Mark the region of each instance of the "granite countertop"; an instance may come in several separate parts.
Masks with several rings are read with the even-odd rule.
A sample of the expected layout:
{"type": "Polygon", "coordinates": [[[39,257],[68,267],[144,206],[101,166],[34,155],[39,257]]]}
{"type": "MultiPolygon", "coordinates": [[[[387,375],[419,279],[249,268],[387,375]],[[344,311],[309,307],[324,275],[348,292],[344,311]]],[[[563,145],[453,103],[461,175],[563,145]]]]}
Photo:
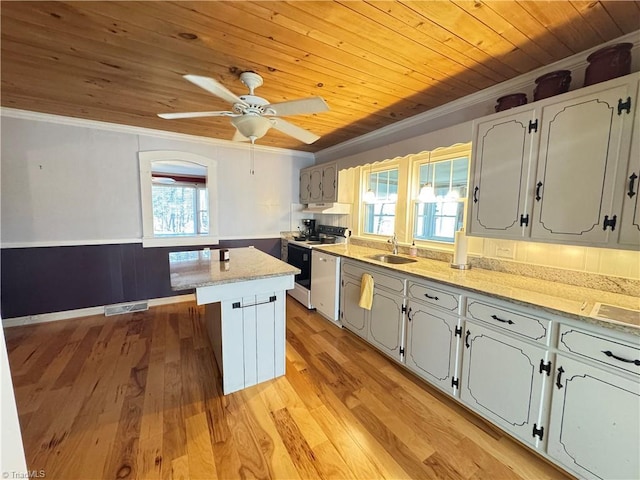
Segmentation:
{"type": "Polygon", "coordinates": [[[628,315],[626,319],[618,321],[600,319],[592,317],[591,313],[596,303],[601,303],[632,310],[640,310],[640,299],[636,297],[511,274],[475,268],[468,270],[457,270],[450,267],[449,263],[417,257],[415,263],[401,264],[388,264],[367,258],[369,255],[380,254],[382,250],[361,246],[340,244],[342,245],[325,245],[317,247],[324,252],[360,261],[391,270],[432,280],[473,292],[491,296],[525,306],[537,308],[553,314],[640,336],[640,313],[628,315]]]}
{"type": "Polygon", "coordinates": [[[229,249],[229,262],[219,261],[219,250],[201,250],[169,253],[169,260],[171,287],[176,291],[208,286],[265,278],[299,274],[300,270],[272,256],[252,247],[229,249]]]}

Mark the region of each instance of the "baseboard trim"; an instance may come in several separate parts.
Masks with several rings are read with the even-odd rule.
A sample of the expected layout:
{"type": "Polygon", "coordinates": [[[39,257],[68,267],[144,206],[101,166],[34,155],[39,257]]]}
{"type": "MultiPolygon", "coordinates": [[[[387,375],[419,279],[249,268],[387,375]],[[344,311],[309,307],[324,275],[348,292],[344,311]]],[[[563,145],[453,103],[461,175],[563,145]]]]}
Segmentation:
{"type": "MultiPolygon", "coordinates": [[[[2,319],[2,326],[5,328],[57,321],[95,315],[104,315],[104,309],[106,305],[58,312],[57,312],[2,319]]],[[[182,302],[195,301],[195,293],[147,300],[149,307],[153,307],[182,302]]]]}

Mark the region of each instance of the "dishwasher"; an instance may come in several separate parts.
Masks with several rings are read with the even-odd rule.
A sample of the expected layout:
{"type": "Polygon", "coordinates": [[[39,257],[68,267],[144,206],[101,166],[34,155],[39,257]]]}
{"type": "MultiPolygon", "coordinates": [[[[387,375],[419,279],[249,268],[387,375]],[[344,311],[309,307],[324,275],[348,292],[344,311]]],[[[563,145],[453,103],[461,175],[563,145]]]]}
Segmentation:
{"type": "Polygon", "coordinates": [[[314,249],[312,250],[311,283],[311,302],[319,313],[332,322],[341,327],[342,326],[339,320],[339,291],[340,269],[340,258],[314,249]]]}

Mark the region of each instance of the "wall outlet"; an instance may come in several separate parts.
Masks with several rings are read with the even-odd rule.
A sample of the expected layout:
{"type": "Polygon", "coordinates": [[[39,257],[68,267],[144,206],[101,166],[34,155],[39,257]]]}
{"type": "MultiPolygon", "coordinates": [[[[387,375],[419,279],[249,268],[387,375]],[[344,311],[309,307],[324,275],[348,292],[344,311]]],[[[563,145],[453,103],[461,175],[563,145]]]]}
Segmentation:
{"type": "Polygon", "coordinates": [[[513,248],[507,247],[497,247],[496,250],[496,256],[500,258],[514,259],[514,252],[513,248]]]}

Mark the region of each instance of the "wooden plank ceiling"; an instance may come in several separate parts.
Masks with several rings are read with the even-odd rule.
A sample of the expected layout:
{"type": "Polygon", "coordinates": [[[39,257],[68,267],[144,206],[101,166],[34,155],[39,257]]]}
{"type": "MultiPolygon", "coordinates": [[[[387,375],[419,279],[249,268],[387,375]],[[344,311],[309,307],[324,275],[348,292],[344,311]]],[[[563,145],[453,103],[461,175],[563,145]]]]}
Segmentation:
{"type": "Polygon", "coordinates": [[[265,83],[255,93],[273,103],[320,94],[332,108],[328,113],[290,117],[286,119],[321,136],[315,144],[305,145],[272,129],[257,143],[314,152],[412,116],[608,41],[640,28],[640,1],[437,1],[370,2],[360,1],[318,2],[301,1],[119,2],[60,2],[2,1],[1,6],[1,100],[2,106],[225,139],[232,138],[234,130],[226,117],[173,120],[159,119],[156,113],[231,109],[229,104],[182,79],[186,73],[213,77],[239,96],[248,92],[237,76],[246,69],[262,74],[265,83]]]}

